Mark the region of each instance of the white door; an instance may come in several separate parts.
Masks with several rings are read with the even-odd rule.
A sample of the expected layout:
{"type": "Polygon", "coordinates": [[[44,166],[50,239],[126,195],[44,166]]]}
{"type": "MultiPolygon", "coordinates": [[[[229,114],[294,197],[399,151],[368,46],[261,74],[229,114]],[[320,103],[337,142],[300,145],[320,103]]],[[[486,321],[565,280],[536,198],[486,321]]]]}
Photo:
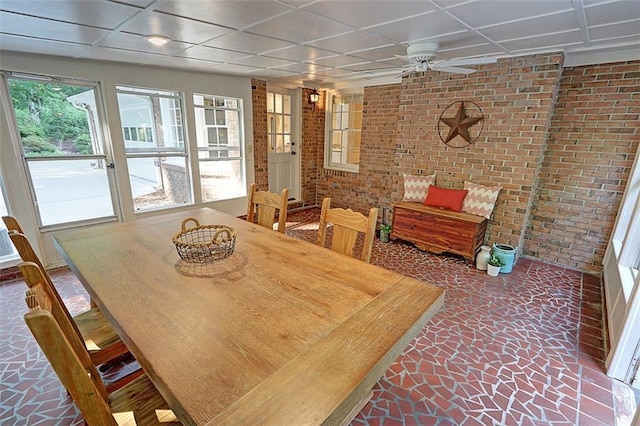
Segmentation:
{"type": "Polygon", "coordinates": [[[268,168],[269,191],[278,193],[285,188],[289,188],[289,200],[300,200],[300,168],[299,119],[298,112],[300,103],[298,90],[276,89],[270,88],[267,95],[268,168]]]}

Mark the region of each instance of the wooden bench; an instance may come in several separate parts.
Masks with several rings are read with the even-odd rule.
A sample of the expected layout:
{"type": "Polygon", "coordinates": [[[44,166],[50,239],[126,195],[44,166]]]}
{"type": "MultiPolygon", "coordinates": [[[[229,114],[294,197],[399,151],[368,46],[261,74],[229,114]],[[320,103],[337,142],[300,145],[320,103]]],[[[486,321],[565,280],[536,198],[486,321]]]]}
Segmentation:
{"type": "Polygon", "coordinates": [[[458,212],[425,206],[421,203],[405,202],[398,202],[394,204],[391,238],[405,240],[411,242],[418,248],[436,254],[446,252],[461,255],[466,259],[469,264],[473,264],[475,256],[484,241],[487,221],[484,217],[464,212],[458,212]]]}

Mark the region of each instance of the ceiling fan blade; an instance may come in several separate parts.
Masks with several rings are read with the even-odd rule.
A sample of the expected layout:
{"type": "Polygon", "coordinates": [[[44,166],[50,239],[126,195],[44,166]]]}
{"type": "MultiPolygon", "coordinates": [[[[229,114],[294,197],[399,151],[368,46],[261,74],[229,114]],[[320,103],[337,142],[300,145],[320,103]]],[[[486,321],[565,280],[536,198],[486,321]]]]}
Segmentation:
{"type": "Polygon", "coordinates": [[[497,62],[497,57],[481,57],[477,58],[471,58],[452,60],[445,60],[436,62],[438,65],[447,66],[458,66],[471,65],[488,64],[497,62]]]}
{"type": "Polygon", "coordinates": [[[397,78],[403,78],[415,72],[415,70],[411,68],[407,69],[404,69],[402,73],[394,77],[397,78]]]}
{"type": "Polygon", "coordinates": [[[440,71],[453,73],[462,74],[469,74],[473,73],[477,71],[476,69],[457,67],[447,66],[434,66],[430,69],[437,71],[440,71]]]}

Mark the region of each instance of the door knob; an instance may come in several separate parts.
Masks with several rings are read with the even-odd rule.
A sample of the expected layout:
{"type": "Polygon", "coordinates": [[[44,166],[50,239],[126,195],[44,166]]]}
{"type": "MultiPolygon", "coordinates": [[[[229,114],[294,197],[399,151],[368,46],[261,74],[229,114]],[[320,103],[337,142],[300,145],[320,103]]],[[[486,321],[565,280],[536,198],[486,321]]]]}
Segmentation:
{"type": "Polygon", "coordinates": [[[296,151],[291,151],[291,155],[296,155],[296,151]]]}

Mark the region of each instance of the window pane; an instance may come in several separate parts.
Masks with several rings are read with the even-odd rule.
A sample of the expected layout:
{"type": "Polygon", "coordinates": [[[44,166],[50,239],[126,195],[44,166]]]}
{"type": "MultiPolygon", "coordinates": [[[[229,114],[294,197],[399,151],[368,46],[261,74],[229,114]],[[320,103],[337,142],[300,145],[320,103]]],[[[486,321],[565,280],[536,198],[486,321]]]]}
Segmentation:
{"type": "Polygon", "coordinates": [[[145,158],[131,158],[127,160],[129,171],[129,177],[133,198],[134,208],[136,212],[153,210],[191,203],[191,194],[186,157],[147,157],[145,158]]]}
{"type": "Polygon", "coordinates": [[[238,197],[246,195],[246,191],[243,182],[243,173],[242,160],[211,161],[201,161],[199,165],[202,189],[203,202],[207,202],[238,197]]]}
{"type": "Polygon", "coordinates": [[[130,152],[185,152],[181,101],[177,93],[146,89],[139,89],[127,87],[118,87],[118,101],[125,142],[125,151],[130,152]],[[136,135],[131,131],[128,139],[125,130],[127,128],[136,129],[136,135]]]}
{"type": "Polygon", "coordinates": [[[23,148],[26,157],[94,154],[102,154],[101,141],[94,138],[101,133],[94,128],[98,124],[89,118],[95,119],[96,105],[95,90],[91,87],[17,79],[7,79],[23,148]]]}
{"type": "Polygon", "coordinates": [[[274,112],[274,94],[269,92],[267,94],[267,112],[271,112],[270,113],[274,112]]]}
{"type": "Polygon", "coordinates": [[[102,160],[88,159],[72,159],[68,160],[28,161],[28,166],[33,184],[42,226],[73,222],[101,217],[115,216],[107,176],[107,168],[102,160]]]}

